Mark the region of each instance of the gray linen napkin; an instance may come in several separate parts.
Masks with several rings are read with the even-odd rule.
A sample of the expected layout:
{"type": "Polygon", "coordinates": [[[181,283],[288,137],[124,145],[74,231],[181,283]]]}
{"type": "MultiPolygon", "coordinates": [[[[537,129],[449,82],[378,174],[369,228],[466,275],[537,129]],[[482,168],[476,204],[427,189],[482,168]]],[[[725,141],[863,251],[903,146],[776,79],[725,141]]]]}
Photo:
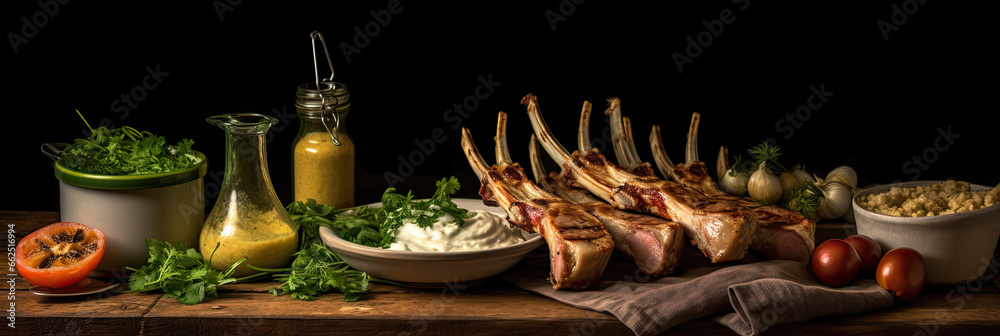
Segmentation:
{"type": "Polygon", "coordinates": [[[637,335],[656,335],[686,321],[708,317],[742,335],[756,335],[779,323],[802,321],[817,317],[838,314],[850,314],[892,307],[894,297],[870,279],[859,279],[845,287],[831,288],[820,284],[808,266],[800,263],[780,260],[710,265],[703,256],[687,254],[682,260],[676,274],[655,279],[644,275],[628,262],[610,262],[600,282],[585,290],[554,290],[548,282],[548,258],[544,248],[534,251],[518,266],[502,274],[501,278],[522,288],[579,308],[609,313],[618,318],[637,335]]]}

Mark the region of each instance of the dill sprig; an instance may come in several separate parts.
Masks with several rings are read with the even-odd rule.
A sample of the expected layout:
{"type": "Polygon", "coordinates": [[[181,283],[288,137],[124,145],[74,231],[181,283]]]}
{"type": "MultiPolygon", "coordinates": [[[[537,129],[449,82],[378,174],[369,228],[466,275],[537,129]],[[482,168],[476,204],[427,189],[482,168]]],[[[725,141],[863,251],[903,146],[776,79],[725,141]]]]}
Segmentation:
{"type": "Polygon", "coordinates": [[[755,146],[749,150],[749,152],[755,160],[751,170],[757,170],[761,163],[766,162],[765,166],[769,172],[774,172],[774,167],[778,168],[782,171],[788,171],[776,159],[782,155],[780,151],[781,147],[777,145],[772,145],[767,142],[763,142],[755,146]]]}

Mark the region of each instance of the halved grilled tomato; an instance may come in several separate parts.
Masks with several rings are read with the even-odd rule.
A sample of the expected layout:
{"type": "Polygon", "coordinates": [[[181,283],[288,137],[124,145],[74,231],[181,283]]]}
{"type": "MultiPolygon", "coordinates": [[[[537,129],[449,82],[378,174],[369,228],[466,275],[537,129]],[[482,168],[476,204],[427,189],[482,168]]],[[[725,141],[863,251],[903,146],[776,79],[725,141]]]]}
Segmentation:
{"type": "Polygon", "coordinates": [[[73,284],[83,279],[96,268],[104,254],[106,241],[103,233],[98,230],[79,223],[69,222],[61,222],[48,225],[24,237],[16,246],[15,257],[17,267],[22,277],[34,285],[53,288],[62,288],[73,284]]]}

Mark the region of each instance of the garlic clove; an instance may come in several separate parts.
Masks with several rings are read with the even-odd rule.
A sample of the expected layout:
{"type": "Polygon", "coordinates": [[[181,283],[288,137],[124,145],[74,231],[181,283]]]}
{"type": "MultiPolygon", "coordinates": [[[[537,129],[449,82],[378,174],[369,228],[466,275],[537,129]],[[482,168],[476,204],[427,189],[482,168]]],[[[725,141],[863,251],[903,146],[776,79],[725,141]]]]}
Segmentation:
{"type": "Polygon", "coordinates": [[[756,172],[751,175],[748,183],[747,190],[751,197],[757,201],[769,203],[775,203],[779,201],[782,195],[782,187],[781,182],[778,177],[768,171],[766,167],[766,163],[762,162],[756,172]]]}

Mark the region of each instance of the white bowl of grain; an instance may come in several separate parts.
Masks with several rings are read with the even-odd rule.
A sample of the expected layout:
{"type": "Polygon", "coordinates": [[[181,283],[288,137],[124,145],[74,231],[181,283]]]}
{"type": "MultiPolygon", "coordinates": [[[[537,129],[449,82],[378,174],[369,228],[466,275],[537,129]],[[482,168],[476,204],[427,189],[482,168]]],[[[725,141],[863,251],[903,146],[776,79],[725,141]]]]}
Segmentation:
{"type": "Polygon", "coordinates": [[[926,264],[926,283],[930,285],[947,285],[971,281],[983,275],[990,267],[1000,236],[1000,203],[993,204],[997,196],[996,191],[992,196],[982,197],[970,196],[972,192],[994,189],[986,186],[953,181],[913,181],[877,186],[863,190],[853,197],[853,203],[858,233],[875,239],[882,247],[884,252],[897,247],[909,247],[921,252],[926,264]],[[948,191],[961,191],[962,183],[968,185],[967,194],[960,196],[948,196],[940,192],[940,187],[949,186],[948,191]],[[935,184],[939,186],[934,193],[926,188],[935,184]]]}

